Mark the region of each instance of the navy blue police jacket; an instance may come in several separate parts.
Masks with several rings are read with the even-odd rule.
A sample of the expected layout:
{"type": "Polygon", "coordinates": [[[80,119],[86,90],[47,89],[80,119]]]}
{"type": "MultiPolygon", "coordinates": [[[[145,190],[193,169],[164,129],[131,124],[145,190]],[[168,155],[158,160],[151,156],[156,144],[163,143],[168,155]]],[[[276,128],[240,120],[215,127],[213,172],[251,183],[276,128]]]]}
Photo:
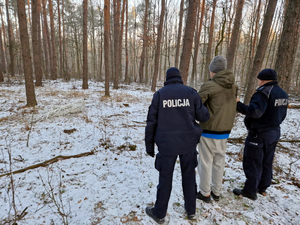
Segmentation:
{"type": "Polygon", "coordinates": [[[150,106],[148,112],[146,129],[145,130],[145,137],[146,151],[149,153],[154,153],[154,143],[157,144],[159,153],[163,155],[181,155],[189,153],[196,150],[196,146],[202,133],[202,129],[196,121],[203,122],[207,121],[209,118],[209,113],[206,107],[203,105],[199,95],[196,90],[183,84],[181,77],[171,77],[164,83],[164,87],[157,91],[154,95],[150,106]]]}
{"type": "Polygon", "coordinates": [[[260,133],[266,132],[271,129],[277,129],[285,118],[286,117],[288,102],[288,96],[286,92],[278,86],[277,81],[272,81],[265,84],[258,88],[252,97],[248,106],[240,102],[237,103],[237,111],[241,112],[241,113],[246,115],[244,122],[248,130],[253,132],[260,133]]]}

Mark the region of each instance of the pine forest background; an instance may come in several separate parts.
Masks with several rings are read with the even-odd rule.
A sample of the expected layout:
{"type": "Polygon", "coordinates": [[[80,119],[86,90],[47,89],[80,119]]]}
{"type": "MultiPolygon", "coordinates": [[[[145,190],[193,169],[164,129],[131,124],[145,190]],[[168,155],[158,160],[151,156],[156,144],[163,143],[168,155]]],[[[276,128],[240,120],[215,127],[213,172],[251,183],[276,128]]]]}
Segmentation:
{"type": "Polygon", "coordinates": [[[72,79],[82,79],[82,89],[88,89],[88,80],[92,79],[105,82],[105,95],[109,96],[110,88],[118,89],[121,83],[139,82],[152,87],[152,91],[156,90],[165,78],[165,71],[170,67],[175,66],[179,68],[183,76],[184,83],[199,90],[202,83],[208,80],[209,76],[208,64],[215,55],[222,55],[228,59],[228,68],[233,70],[240,88],[240,95],[245,96],[245,102],[248,102],[256,87],[256,76],[261,69],[272,68],[277,71],[280,85],[290,94],[300,94],[300,68],[300,0],[294,0],[111,0],[2,0],[0,8],[1,19],[0,34],[0,81],[10,83],[16,80],[25,80],[27,106],[33,106],[39,103],[35,96],[34,86],[43,86],[43,80],[48,79],[54,80],[61,79],[68,81],[72,79]]]}

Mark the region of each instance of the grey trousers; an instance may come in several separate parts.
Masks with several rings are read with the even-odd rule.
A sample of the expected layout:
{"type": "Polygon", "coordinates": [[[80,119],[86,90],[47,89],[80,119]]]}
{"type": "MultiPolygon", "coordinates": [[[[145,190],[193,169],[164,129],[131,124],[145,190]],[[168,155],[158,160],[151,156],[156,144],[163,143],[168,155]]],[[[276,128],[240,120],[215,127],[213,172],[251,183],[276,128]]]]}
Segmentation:
{"type": "Polygon", "coordinates": [[[225,154],[227,146],[227,139],[215,139],[203,137],[201,135],[198,147],[199,154],[198,157],[198,167],[197,167],[200,178],[200,191],[203,196],[209,196],[212,190],[215,195],[219,196],[221,193],[223,177],[225,161],[225,154]]]}

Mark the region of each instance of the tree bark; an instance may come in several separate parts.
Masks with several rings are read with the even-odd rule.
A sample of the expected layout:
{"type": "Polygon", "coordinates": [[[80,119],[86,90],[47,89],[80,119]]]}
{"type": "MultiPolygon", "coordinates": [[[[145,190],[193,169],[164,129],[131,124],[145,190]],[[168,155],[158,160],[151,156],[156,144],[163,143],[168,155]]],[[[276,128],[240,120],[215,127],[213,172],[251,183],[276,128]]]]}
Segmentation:
{"type": "Polygon", "coordinates": [[[278,76],[278,80],[280,85],[285,91],[289,92],[290,86],[291,77],[297,49],[299,41],[300,31],[300,0],[289,0],[287,8],[285,12],[283,27],[283,29],[280,40],[278,49],[276,62],[275,67],[278,76]]]}
{"type": "Polygon", "coordinates": [[[227,57],[226,55],[227,61],[227,69],[231,69],[232,71],[234,59],[236,50],[236,46],[237,46],[240,29],[241,20],[242,16],[242,12],[244,3],[244,0],[238,0],[234,25],[231,37],[230,44],[227,51],[227,57]]]}
{"type": "Polygon", "coordinates": [[[211,52],[213,39],[214,23],[215,15],[215,11],[217,0],[213,0],[213,6],[211,18],[211,23],[209,31],[209,36],[208,40],[209,40],[207,48],[206,57],[205,75],[205,80],[208,80],[210,77],[209,69],[209,65],[211,61],[211,52]]]}
{"type": "Polygon", "coordinates": [[[0,66],[0,70],[3,74],[3,72],[6,73],[6,69],[5,58],[4,48],[2,36],[2,30],[0,27],[0,57],[1,63],[0,61],[1,68],[0,66]]]}
{"type": "MultiPolygon", "coordinates": [[[[6,41],[6,36],[4,24],[3,15],[1,10],[1,6],[0,9],[0,10],[2,25],[3,36],[3,40],[2,45],[3,43],[2,49],[4,58],[2,60],[1,58],[2,64],[2,72],[6,73],[7,71],[7,67],[6,63],[8,62],[7,57],[10,54],[7,54],[6,41]]],[[[1,36],[2,38],[2,35],[1,36]]]]}
{"type": "Polygon", "coordinates": [[[178,34],[177,39],[176,49],[175,58],[175,67],[178,67],[179,61],[178,63],[179,59],[179,55],[181,40],[182,30],[183,16],[184,0],[181,0],[179,16],[178,34]]]}
{"type": "Polygon", "coordinates": [[[60,61],[59,66],[59,77],[62,77],[63,75],[63,58],[62,47],[62,43],[61,26],[61,19],[60,4],[60,0],[57,0],[57,6],[58,22],[58,27],[59,43],[59,54],[60,58],[59,56],[60,61]]]}
{"type": "Polygon", "coordinates": [[[33,106],[37,105],[35,94],[33,79],[33,75],[32,62],[30,53],[29,40],[27,28],[27,21],[25,9],[25,0],[17,0],[18,10],[18,16],[20,33],[20,37],[22,49],[22,55],[23,63],[25,78],[26,96],[27,98],[27,106],[33,106]]]}
{"type": "Polygon", "coordinates": [[[181,73],[183,79],[183,83],[187,85],[187,82],[189,67],[192,50],[195,28],[197,11],[198,7],[198,0],[189,0],[188,14],[187,16],[186,23],[185,32],[183,40],[183,46],[180,61],[180,65],[179,69],[181,73]]]}
{"type": "MultiPolygon", "coordinates": [[[[195,76],[197,79],[196,73],[197,75],[197,62],[199,47],[199,45],[201,33],[203,21],[205,6],[205,0],[202,1],[201,14],[199,22],[199,26],[198,29],[196,33],[195,42],[194,52],[193,65],[191,81],[190,86],[195,87],[195,76]]],[[[199,14],[200,12],[200,4],[199,6],[199,14]]]]}
{"type": "Polygon", "coordinates": [[[38,9],[38,0],[32,0],[32,40],[33,56],[34,68],[34,72],[36,80],[35,85],[38,86],[42,86],[42,75],[43,77],[42,70],[42,64],[41,43],[41,39],[39,38],[40,28],[40,15],[38,9]]]}
{"type": "Polygon", "coordinates": [[[147,44],[147,22],[148,12],[149,0],[145,0],[145,12],[144,19],[143,42],[142,51],[140,59],[139,77],[140,84],[144,82],[144,69],[145,55],[147,44]]]}
{"type": "Polygon", "coordinates": [[[118,56],[120,53],[120,47],[119,42],[120,38],[120,8],[121,0],[115,0],[113,1],[114,7],[114,89],[118,89],[120,65],[119,57],[118,56]]]}
{"type": "Polygon", "coordinates": [[[54,18],[53,13],[53,9],[52,0],[48,0],[49,2],[49,12],[50,18],[51,36],[51,42],[52,46],[51,57],[51,78],[52,80],[56,80],[57,78],[57,56],[56,52],[55,35],[54,18]]]}
{"type": "Polygon", "coordinates": [[[49,78],[50,71],[51,57],[51,44],[50,40],[48,24],[47,20],[46,5],[46,1],[48,0],[40,0],[42,1],[43,17],[43,44],[44,48],[45,66],[46,67],[45,74],[46,78],[49,78]]]}
{"type": "Polygon", "coordinates": [[[82,89],[88,89],[88,56],[87,47],[88,43],[87,24],[87,10],[88,0],[83,0],[83,80],[82,89]]]}
{"type": "Polygon", "coordinates": [[[247,105],[250,101],[251,97],[255,91],[256,85],[256,77],[260,71],[262,65],[268,42],[268,37],[269,35],[273,17],[277,2],[277,0],[273,0],[269,2],[264,18],[263,25],[261,32],[260,39],[258,44],[256,53],[254,59],[251,71],[249,78],[246,92],[244,101],[247,105]]]}
{"type": "Polygon", "coordinates": [[[15,43],[12,29],[11,24],[9,9],[9,2],[10,1],[6,0],[6,8],[7,26],[8,31],[9,45],[9,53],[10,57],[9,72],[13,78],[15,75],[15,66],[14,51],[15,43]]]}
{"type": "Polygon", "coordinates": [[[105,0],[104,5],[104,52],[105,70],[105,96],[109,96],[109,87],[110,69],[109,61],[110,55],[110,14],[110,2],[109,0],[105,0]]]}
{"type": "Polygon", "coordinates": [[[163,28],[164,19],[165,11],[165,0],[160,1],[162,2],[161,10],[160,21],[158,29],[158,32],[156,44],[155,58],[154,67],[154,72],[153,77],[151,90],[154,91],[156,90],[157,78],[158,76],[159,60],[161,48],[161,40],[163,28]]]}

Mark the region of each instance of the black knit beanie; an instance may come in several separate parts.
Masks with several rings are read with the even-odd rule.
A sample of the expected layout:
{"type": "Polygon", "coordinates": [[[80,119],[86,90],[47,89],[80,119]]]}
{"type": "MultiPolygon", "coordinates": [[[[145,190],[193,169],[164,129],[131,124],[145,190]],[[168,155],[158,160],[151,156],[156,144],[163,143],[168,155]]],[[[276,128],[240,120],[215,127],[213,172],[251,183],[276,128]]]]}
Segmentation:
{"type": "Polygon", "coordinates": [[[262,70],[258,75],[257,78],[261,80],[277,80],[277,75],[275,70],[267,68],[267,69],[262,70]]]}
{"type": "Polygon", "coordinates": [[[180,77],[181,79],[181,74],[179,70],[175,67],[172,67],[168,69],[166,73],[166,80],[167,80],[172,77],[180,77]]]}

